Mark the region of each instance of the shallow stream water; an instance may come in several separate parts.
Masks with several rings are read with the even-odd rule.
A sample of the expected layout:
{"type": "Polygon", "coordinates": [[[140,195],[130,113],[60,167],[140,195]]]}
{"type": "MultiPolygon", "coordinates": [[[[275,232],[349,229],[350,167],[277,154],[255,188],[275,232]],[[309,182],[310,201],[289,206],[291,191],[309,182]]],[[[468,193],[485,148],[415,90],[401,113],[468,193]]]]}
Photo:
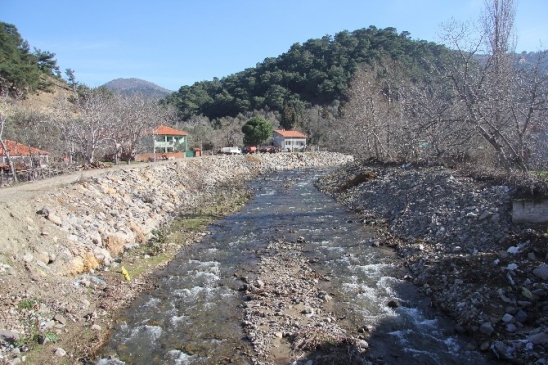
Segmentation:
{"type": "Polygon", "coordinates": [[[205,237],[202,242],[183,249],[165,269],[158,273],[157,288],[145,293],[125,312],[114,330],[98,364],[215,364],[223,363],[253,364],[253,351],[242,328],[243,294],[238,290],[244,283],[243,276],[250,282],[259,270],[260,252],[272,240],[303,241],[302,248],[316,271],[330,278],[323,289],[333,294],[332,309],[348,328],[371,327],[370,352],[371,359],[381,359],[383,364],[489,364],[489,361],[476,352],[468,350],[467,343],[454,335],[451,324],[438,315],[430,308],[428,299],[421,296],[411,284],[402,279],[405,273],[402,268],[394,265],[394,252],[370,246],[374,232],[359,222],[354,214],[316,189],[312,183],[321,174],[316,171],[280,171],[250,183],[256,195],[240,212],[232,215],[210,227],[211,234],[205,237]],[[393,309],[386,304],[396,298],[403,306],[393,309]]]}

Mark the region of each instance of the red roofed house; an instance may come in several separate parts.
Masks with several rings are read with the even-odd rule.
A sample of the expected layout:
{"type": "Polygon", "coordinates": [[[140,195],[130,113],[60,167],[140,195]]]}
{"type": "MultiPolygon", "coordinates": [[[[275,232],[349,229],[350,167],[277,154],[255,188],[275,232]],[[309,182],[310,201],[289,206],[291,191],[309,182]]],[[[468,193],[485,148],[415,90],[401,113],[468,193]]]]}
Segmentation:
{"type": "MultiPolygon", "coordinates": [[[[29,166],[38,166],[46,164],[49,162],[49,152],[21,144],[15,141],[9,140],[4,140],[7,149],[11,160],[15,165],[23,164],[29,166]]],[[[0,144],[0,169],[8,170],[8,162],[6,154],[1,143],[0,144]]]]}
{"type": "Polygon", "coordinates": [[[154,147],[156,150],[156,152],[161,152],[165,153],[170,152],[185,152],[187,148],[187,139],[188,133],[166,126],[160,125],[152,132],[155,137],[154,147]]]}
{"type": "Polygon", "coordinates": [[[273,136],[273,145],[280,147],[282,151],[304,151],[306,148],[306,135],[300,132],[291,130],[285,130],[275,130],[273,136]]]}
{"type": "Polygon", "coordinates": [[[185,153],[187,149],[188,133],[164,125],[160,125],[151,131],[147,132],[147,136],[143,144],[147,150],[137,156],[136,155],[136,160],[140,160],[144,161],[154,159],[168,159],[185,157],[185,153]]]}

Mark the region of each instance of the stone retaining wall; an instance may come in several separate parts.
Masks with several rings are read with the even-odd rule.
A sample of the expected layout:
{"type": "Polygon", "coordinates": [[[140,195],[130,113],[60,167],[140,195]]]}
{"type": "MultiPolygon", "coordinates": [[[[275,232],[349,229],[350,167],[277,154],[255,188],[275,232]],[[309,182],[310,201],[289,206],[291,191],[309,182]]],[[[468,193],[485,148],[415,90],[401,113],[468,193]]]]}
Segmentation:
{"type": "Polygon", "coordinates": [[[548,223],[548,199],[532,200],[527,200],[521,199],[519,200],[514,200],[512,204],[512,221],[517,224],[523,223],[536,224],[548,223]]]}
{"type": "Polygon", "coordinates": [[[127,249],[146,242],[150,237],[153,230],[168,222],[179,211],[193,207],[209,195],[213,195],[218,184],[236,179],[250,179],[260,174],[277,170],[333,166],[351,161],[353,157],[335,153],[318,152],[314,153],[290,153],[235,156],[217,156],[205,158],[196,158],[143,166],[130,167],[126,169],[107,172],[98,176],[82,180],[51,192],[43,199],[41,212],[49,222],[44,226],[42,234],[47,237],[51,231],[60,229],[66,233],[58,243],[54,252],[41,252],[35,258],[50,270],[64,274],[76,274],[102,265],[109,266],[113,259],[127,249]]]}

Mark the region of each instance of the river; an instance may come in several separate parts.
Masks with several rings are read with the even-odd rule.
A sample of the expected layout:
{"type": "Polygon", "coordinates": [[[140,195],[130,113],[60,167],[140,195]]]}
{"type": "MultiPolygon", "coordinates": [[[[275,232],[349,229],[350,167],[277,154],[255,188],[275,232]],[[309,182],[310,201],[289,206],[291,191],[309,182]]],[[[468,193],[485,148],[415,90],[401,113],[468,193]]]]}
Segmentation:
{"type": "Polygon", "coordinates": [[[490,364],[489,360],[469,348],[467,341],[457,337],[450,322],[430,307],[428,298],[423,297],[404,277],[406,273],[390,250],[371,246],[375,231],[358,221],[354,214],[316,189],[312,183],[322,172],[307,170],[279,171],[270,176],[257,179],[249,184],[255,195],[242,210],[212,225],[209,234],[200,243],[184,248],[168,266],[157,274],[157,284],[154,289],[141,295],[119,319],[108,343],[96,364],[308,364],[321,363],[319,356],[301,353],[283,357],[275,352],[258,356],[250,342],[249,331],[243,326],[247,297],[242,288],[266,273],[261,270],[261,258],[272,242],[289,242],[307,259],[310,270],[323,280],[313,281],[332,298],[322,309],[352,336],[362,336],[369,345],[363,361],[370,364],[490,364]]]}

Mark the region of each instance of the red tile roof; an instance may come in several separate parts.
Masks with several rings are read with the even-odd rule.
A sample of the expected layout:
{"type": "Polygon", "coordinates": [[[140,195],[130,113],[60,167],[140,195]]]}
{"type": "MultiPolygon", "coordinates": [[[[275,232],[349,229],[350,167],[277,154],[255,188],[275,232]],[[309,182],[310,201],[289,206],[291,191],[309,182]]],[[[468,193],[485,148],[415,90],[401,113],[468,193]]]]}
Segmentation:
{"type": "MultiPolygon", "coordinates": [[[[10,156],[20,156],[41,155],[48,155],[49,152],[21,144],[15,141],[9,140],[4,140],[4,141],[9,152],[10,156]]],[[[0,143],[0,156],[5,156],[4,149],[0,143]]]]}
{"type": "Polygon", "coordinates": [[[167,126],[161,125],[154,130],[154,134],[159,135],[177,135],[186,136],[189,134],[187,133],[167,126]]]}
{"type": "Polygon", "coordinates": [[[289,138],[293,137],[294,138],[307,138],[305,137],[307,136],[300,132],[292,130],[276,130],[274,131],[284,137],[289,138]]]}

